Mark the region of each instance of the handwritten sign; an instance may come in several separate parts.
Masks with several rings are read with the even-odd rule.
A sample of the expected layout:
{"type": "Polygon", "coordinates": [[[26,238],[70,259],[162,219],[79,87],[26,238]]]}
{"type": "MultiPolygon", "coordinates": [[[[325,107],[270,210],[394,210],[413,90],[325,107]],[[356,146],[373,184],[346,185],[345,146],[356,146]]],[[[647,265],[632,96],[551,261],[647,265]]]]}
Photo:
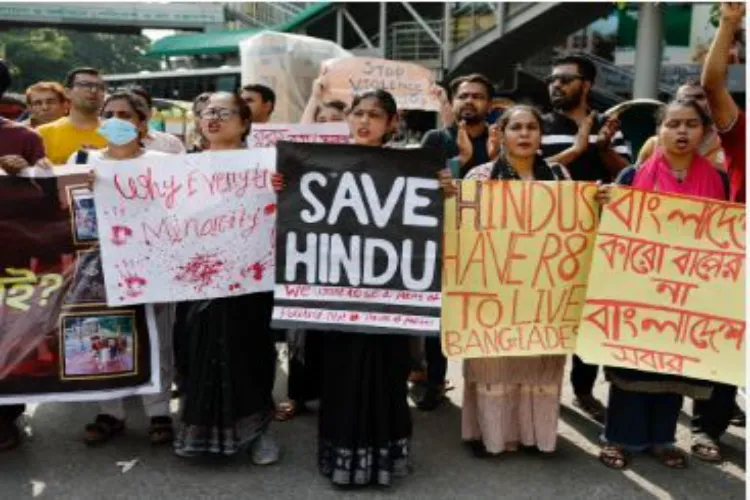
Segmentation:
{"type": "Polygon", "coordinates": [[[613,190],[613,200],[605,207],[592,265],[591,280],[582,319],[577,351],[584,360],[594,363],[745,385],[745,236],[746,214],[744,206],[704,199],[654,193],[624,188],[613,190]]]}
{"type": "Polygon", "coordinates": [[[256,149],[247,151],[228,151],[97,164],[96,213],[100,232],[108,304],[113,305],[205,299],[273,290],[273,252],[276,199],[270,185],[270,177],[275,165],[275,149],[256,149]]]}
{"type": "Polygon", "coordinates": [[[253,148],[261,148],[274,147],[280,141],[311,143],[347,144],[350,140],[350,131],[347,122],[329,122],[331,123],[299,124],[258,124],[252,126],[252,130],[248,138],[248,147],[253,148]]]}
{"type": "Polygon", "coordinates": [[[278,145],[278,166],[288,184],[279,197],[275,301],[272,326],[280,328],[302,328],[370,333],[437,335],[439,331],[440,305],[440,255],[442,198],[436,174],[443,163],[437,152],[429,150],[397,150],[348,145],[337,146],[283,142],[278,145]]]}
{"type": "Polygon", "coordinates": [[[458,195],[446,202],[444,229],[442,321],[441,327],[443,352],[449,358],[465,358],[565,354],[573,351],[582,307],[585,299],[588,274],[597,224],[597,209],[593,200],[597,188],[592,184],[565,182],[529,182],[507,181],[482,182],[461,181],[458,195]]]}
{"type": "Polygon", "coordinates": [[[30,180],[28,172],[16,177],[0,175],[0,224],[3,240],[0,250],[0,404],[31,402],[100,400],[156,392],[159,386],[158,341],[152,307],[107,308],[100,254],[97,248],[97,230],[93,197],[87,185],[87,167],[64,167],[53,172],[46,171],[30,180]]]}
{"type": "Polygon", "coordinates": [[[412,63],[373,58],[350,57],[328,60],[323,63],[321,69],[321,78],[324,88],[324,99],[338,99],[350,104],[355,93],[372,89],[383,89],[391,93],[396,100],[399,109],[440,111],[440,102],[429,92],[434,82],[434,77],[428,69],[412,63]]]}

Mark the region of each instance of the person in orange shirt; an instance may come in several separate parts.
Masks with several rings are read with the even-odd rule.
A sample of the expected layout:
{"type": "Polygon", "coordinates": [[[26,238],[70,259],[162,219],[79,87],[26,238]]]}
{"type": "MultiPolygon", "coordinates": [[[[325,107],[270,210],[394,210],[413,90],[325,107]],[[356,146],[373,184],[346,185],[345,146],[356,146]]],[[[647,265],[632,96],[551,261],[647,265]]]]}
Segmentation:
{"type": "Polygon", "coordinates": [[[65,94],[65,90],[62,85],[56,82],[48,81],[43,81],[34,84],[28,88],[25,93],[27,103],[31,113],[30,118],[22,124],[34,128],[57,120],[67,115],[69,107],[69,101],[65,94]]]}
{"type": "Polygon", "coordinates": [[[99,119],[99,112],[102,105],[107,87],[97,70],[93,68],[77,68],[70,71],[66,77],[65,84],[65,93],[71,104],[70,114],[53,122],[40,126],[37,130],[42,137],[47,155],[53,165],[64,165],[73,152],[83,149],[100,149],[107,146],[107,141],[97,131],[100,124],[99,119]]]}

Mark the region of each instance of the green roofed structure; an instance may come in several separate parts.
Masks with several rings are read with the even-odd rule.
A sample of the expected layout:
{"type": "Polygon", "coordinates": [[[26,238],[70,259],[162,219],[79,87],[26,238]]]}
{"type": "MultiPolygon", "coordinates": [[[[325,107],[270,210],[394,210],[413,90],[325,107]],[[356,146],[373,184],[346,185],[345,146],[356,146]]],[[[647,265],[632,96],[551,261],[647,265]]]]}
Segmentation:
{"type": "MultiPolygon", "coordinates": [[[[253,29],[217,31],[195,34],[179,34],[166,37],[154,42],[147,54],[154,57],[193,56],[215,54],[222,54],[238,52],[238,43],[252,35],[265,31],[261,27],[253,29]]],[[[269,28],[271,31],[292,33],[297,31],[306,23],[323,14],[329,9],[333,7],[333,2],[320,2],[311,5],[286,22],[269,28]]]]}

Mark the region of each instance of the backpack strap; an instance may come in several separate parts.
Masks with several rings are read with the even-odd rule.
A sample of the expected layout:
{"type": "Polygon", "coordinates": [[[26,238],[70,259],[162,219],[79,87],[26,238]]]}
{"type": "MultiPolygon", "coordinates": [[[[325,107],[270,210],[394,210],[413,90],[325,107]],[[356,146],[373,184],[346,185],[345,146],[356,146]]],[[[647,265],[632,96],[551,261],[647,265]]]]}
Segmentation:
{"type": "Polygon", "coordinates": [[[89,156],[89,152],[86,150],[82,149],[77,151],[75,162],[77,164],[87,164],[88,162],[89,156]]]}

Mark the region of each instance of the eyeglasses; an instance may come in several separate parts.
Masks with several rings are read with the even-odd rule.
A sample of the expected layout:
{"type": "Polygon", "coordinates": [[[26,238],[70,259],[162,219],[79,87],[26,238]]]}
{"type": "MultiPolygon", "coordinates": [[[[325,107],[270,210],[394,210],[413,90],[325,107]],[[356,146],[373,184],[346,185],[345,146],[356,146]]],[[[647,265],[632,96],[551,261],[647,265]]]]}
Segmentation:
{"type": "Polygon", "coordinates": [[[207,108],[200,112],[200,117],[206,119],[218,119],[221,121],[227,121],[233,116],[239,113],[236,109],[218,108],[207,108]]]}
{"type": "Polygon", "coordinates": [[[30,102],[30,106],[33,108],[39,108],[45,106],[51,107],[55,105],[59,104],[62,102],[58,99],[54,98],[49,98],[51,99],[41,100],[35,100],[30,102]]]}
{"type": "Polygon", "coordinates": [[[575,81],[584,78],[580,75],[576,74],[560,74],[556,75],[551,75],[547,76],[544,80],[547,85],[552,85],[555,81],[559,81],[563,85],[567,85],[575,81]]]}
{"type": "Polygon", "coordinates": [[[96,92],[104,92],[107,88],[106,84],[95,82],[75,82],[74,87],[96,92]]]}

